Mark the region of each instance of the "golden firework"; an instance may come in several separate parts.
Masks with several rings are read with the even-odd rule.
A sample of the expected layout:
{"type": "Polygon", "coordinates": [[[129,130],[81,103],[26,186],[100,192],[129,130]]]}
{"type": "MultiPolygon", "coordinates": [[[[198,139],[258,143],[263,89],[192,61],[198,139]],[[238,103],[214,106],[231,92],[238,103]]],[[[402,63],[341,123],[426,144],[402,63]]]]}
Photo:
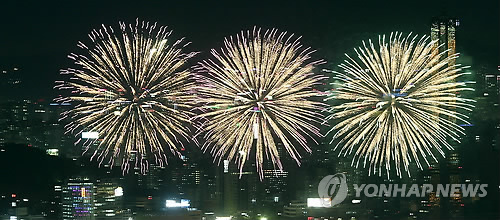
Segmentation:
{"type": "Polygon", "coordinates": [[[145,172],[148,167],[150,155],[154,155],[154,162],[162,165],[167,162],[166,150],[179,157],[179,149],[184,147],[179,139],[189,140],[189,130],[187,125],[192,114],[191,110],[194,82],[190,80],[191,72],[183,65],[197,53],[184,53],[183,49],[188,44],[181,39],[172,42],[169,38],[171,32],[165,27],[150,23],[137,21],[135,25],[121,23],[117,32],[111,27],[102,26],[100,30],[94,30],[89,34],[92,44],[88,46],[81,42],[77,45],[85,51],[83,55],[70,53],[69,57],[75,62],[76,68],[65,69],[60,72],[71,77],[68,81],[60,81],[56,88],[71,90],[71,95],[57,97],[57,101],[65,103],[71,102],[75,103],[74,108],[62,114],[62,119],[68,118],[72,120],[66,125],[67,131],[79,138],[76,144],[82,143],[85,151],[93,150],[91,159],[96,158],[101,164],[107,157],[112,165],[118,158],[125,173],[130,167],[130,161],[134,159],[136,167],[140,163],[141,171],[145,172]],[[82,134],[94,134],[86,137],[82,134]]]}
{"type": "Polygon", "coordinates": [[[312,52],[309,48],[303,49],[297,38],[274,30],[266,30],[263,35],[260,29],[255,28],[251,31],[242,32],[235,37],[226,38],[224,42],[225,47],[221,51],[211,50],[213,58],[200,63],[197,69],[200,86],[198,90],[202,102],[206,111],[197,117],[207,119],[203,126],[207,142],[201,147],[205,150],[209,149],[219,163],[224,159],[237,162],[241,172],[245,163],[251,156],[255,155],[255,161],[261,180],[264,159],[269,159],[275,168],[282,170],[279,148],[283,149],[300,165],[300,154],[294,145],[299,144],[308,152],[312,152],[306,141],[314,136],[321,136],[320,129],[315,125],[324,121],[319,111],[323,109],[323,104],[311,98],[321,95],[312,88],[321,83],[324,77],[313,72],[315,66],[324,61],[309,61],[312,52]]]}
{"type": "Polygon", "coordinates": [[[396,167],[397,176],[401,176],[401,164],[410,176],[408,167],[412,159],[421,170],[421,158],[429,165],[428,159],[437,161],[433,151],[445,156],[442,146],[452,150],[449,140],[459,141],[464,129],[455,122],[459,121],[468,124],[466,115],[457,110],[471,111],[473,105],[469,104],[472,100],[461,97],[460,92],[474,89],[467,88],[466,82],[456,81],[461,76],[467,74],[462,71],[467,68],[460,65],[448,65],[449,61],[455,60],[459,54],[448,55],[447,51],[437,52],[441,46],[435,41],[428,42],[428,37],[424,36],[416,42],[417,36],[402,37],[402,33],[390,34],[389,42],[385,42],[385,36],[379,37],[379,46],[377,50],[371,40],[361,48],[355,49],[357,59],[346,55],[348,59],[338,66],[344,71],[336,73],[334,79],[340,81],[339,88],[332,97],[344,103],[331,107],[332,114],[328,118],[338,121],[329,131],[336,131],[332,141],[337,139],[338,143],[335,148],[340,147],[339,156],[354,153],[352,164],[358,167],[361,159],[364,167],[369,164],[370,172],[380,172],[385,165],[388,176],[392,162],[396,167]]]}

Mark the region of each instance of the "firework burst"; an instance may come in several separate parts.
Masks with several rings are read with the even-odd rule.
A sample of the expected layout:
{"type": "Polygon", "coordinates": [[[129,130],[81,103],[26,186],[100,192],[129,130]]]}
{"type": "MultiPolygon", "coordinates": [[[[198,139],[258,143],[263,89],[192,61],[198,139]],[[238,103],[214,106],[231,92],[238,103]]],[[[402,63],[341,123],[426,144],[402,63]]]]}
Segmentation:
{"type": "Polygon", "coordinates": [[[341,82],[340,87],[332,97],[344,103],[331,107],[332,114],[327,119],[335,119],[338,123],[329,130],[335,132],[332,142],[337,138],[338,142],[335,148],[340,148],[339,156],[355,153],[351,165],[358,167],[361,159],[363,166],[369,165],[370,172],[380,172],[385,165],[388,176],[391,164],[395,164],[397,175],[401,177],[401,164],[410,176],[408,166],[413,160],[421,170],[421,158],[429,166],[429,158],[437,162],[433,152],[438,151],[444,158],[443,146],[449,149],[453,149],[449,143],[450,139],[459,142],[459,137],[464,134],[463,129],[455,122],[459,121],[468,124],[466,115],[459,113],[458,110],[472,111],[473,105],[469,104],[472,100],[461,98],[459,93],[471,89],[466,87],[466,82],[460,82],[456,79],[464,74],[463,69],[468,68],[454,63],[459,54],[448,54],[447,50],[440,52],[436,41],[428,41],[429,37],[423,36],[416,42],[417,36],[402,37],[402,33],[390,34],[389,42],[385,42],[385,36],[379,37],[379,46],[378,51],[370,40],[367,46],[363,41],[363,48],[355,49],[357,59],[349,57],[339,67],[344,71],[336,73],[335,79],[341,82]]]}
{"type": "Polygon", "coordinates": [[[264,159],[270,159],[275,169],[282,170],[280,150],[284,149],[300,166],[300,155],[294,144],[298,143],[308,152],[312,152],[307,144],[307,137],[321,136],[320,131],[315,125],[322,122],[323,118],[318,111],[324,108],[322,104],[311,99],[319,94],[312,88],[320,83],[325,78],[312,72],[314,67],[324,61],[310,61],[310,55],[313,51],[308,48],[303,49],[297,38],[274,30],[267,30],[263,35],[259,28],[252,31],[243,32],[235,37],[226,38],[224,42],[225,47],[219,52],[212,50],[213,58],[200,63],[197,69],[200,86],[198,90],[206,111],[198,117],[207,119],[203,125],[207,142],[201,148],[205,150],[209,149],[219,163],[223,158],[237,163],[241,171],[246,161],[255,153],[255,161],[261,180],[264,159]]]}
{"type": "Polygon", "coordinates": [[[154,162],[160,165],[167,164],[166,150],[179,157],[179,151],[183,146],[179,138],[189,140],[187,124],[192,116],[190,100],[194,97],[191,91],[194,85],[190,78],[191,72],[182,66],[196,53],[184,53],[183,49],[187,44],[182,39],[172,42],[168,39],[171,33],[167,28],[146,22],[137,21],[135,25],[120,23],[118,31],[103,25],[101,29],[92,31],[89,36],[93,43],[88,46],[81,42],[77,46],[86,51],[81,55],[72,53],[68,57],[75,62],[76,68],[62,70],[61,73],[70,77],[68,81],[58,81],[57,89],[71,90],[71,95],[57,97],[56,101],[75,104],[74,108],[62,114],[61,120],[68,118],[71,122],[66,125],[67,132],[79,137],[75,144],[83,144],[84,152],[92,152],[91,160],[95,158],[101,163],[107,158],[110,164],[120,163],[124,172],[128,171],[131,165],[130,161],[135,161],[135,167],[140,165],[142,173],[147,170],[151,155],[154,155],[154,162]],[[91,134],[88,138],[84,134],[91,134]]]}

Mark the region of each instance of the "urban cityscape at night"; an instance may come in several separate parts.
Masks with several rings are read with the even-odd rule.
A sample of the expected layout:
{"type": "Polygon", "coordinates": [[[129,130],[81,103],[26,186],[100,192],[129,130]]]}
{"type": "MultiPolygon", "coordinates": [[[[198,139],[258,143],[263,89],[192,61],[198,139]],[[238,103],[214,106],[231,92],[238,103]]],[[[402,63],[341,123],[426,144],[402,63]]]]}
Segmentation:
{"type": "Polygon", "coordinates": [[[393,220],[500,219],[500,44],[500,5],[498,1],[438,1],[144,1],[14,1],[1,3],[0,77],[0,220],[308,220],[393,220]]]}

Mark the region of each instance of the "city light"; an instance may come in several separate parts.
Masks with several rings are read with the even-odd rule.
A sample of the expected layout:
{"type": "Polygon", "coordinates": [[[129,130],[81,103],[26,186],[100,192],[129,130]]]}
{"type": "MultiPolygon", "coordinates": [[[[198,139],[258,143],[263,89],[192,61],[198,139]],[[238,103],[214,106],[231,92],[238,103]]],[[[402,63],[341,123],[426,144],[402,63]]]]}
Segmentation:
{"type": "Polygon", "coordinates": [[[58,156],[59,154],[59,150],[57,149],[47,149],[46,152],[48,155],[54,156],[58,156]]]}
{"type": "Polygon", "coordinates": [[[228,173],[229,171],[229,160],[225,160],[223,161],[224,173],[228,173]]]}
{"type": "Polygon", "coordinates": [[[114,191],[114,196],[117,197],[123,196],[123,188],[121,187],[117,187],[114,191]]]}
{"type": "Polygon", "coordinates": [[[186,208],[190,207],[190,200],[182,199],[181,199],[180,203],[174,200],[166,200],[166,207],[169,208],[186,208]]]}
{"type": "Polygon", "coordinates": [[[307,207],[316,208],[323,208],[331,206],[331,200],[327,199],[317,198],[308,198],[307,201],[307,207]]]}
{"type": "Polygon", "coordinates": [[[99,137],[99,132],[82,132],[82,138],[85,139],[98,139],[99,137]]]}
{"type": "Polygon", "coordinates": [[[86,189],[83,187],[81,187],[81,197],[86,197],[86,189]]]}

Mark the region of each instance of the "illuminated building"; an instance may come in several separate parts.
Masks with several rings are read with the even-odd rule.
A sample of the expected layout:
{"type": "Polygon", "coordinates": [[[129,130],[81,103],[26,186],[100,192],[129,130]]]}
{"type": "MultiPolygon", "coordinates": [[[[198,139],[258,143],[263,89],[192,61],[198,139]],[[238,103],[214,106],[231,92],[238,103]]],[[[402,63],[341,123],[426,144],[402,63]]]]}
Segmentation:
{"type": "Polygon", "coordinates": [[[277,167],[275,167],[271,161],[265,161],[263,165],[263,174],[264,178],[260,184],[257,184],[257,188],[255,191],[257,195],[255,207],[266,210],[269,214],[276,214],[282,212],[284,205],[289,203],[290,199],[295,195],[289,195],[286,193],[289,188],[288,184],[289,178],[289,174],[288,169],[294,169],[290,166],[297,166],[295,161],[292,160],[287,154],[282,143],[279,141],[277,149],[279,155],[282,156],[281,161],[283,164],[284,169],[280,171],[277,167]]]}
{"type": "Polygon", "coordinates": [[[61,184],[56,184],[58,185],[54,185],[54,189],[52,192],[51,199],[45,202],[47,202],[47,207],[46,211],[42,213],[47,219],[59,219],[62,215],[62,188],[61,184]]]}
{"type": "MultiPolygon", "coordinates": [[[[118,179],[100,179],[93,182],[88,178],[79,177],[70,179],[66,183],[61,186],[54,186],[56,198],[59,191],[60,193],[62,201],[62,219],[86,219],[90,220],[109,219],[125,219],[130,215],[124,208],[123,200],[124,192],[122,187],[117,183],[118,179]]],[[[56,209],[51,209],[56,212],[56,209]]]]}
{"type": "Polygon", "coordinates": [[[441,183],[441,172],[439,163],[433,160],[429,160],[430,167],[425,168],[419,173],[420,177],[418,183],[419,185],[428,184],[433,184],[433,191],[427,194],[424,197],[420,198],[420,204],[418,208],[418,212],[417,216],[424,218],[439,218],[440,214],[441,198],[436,196],[437,185],[441,183]]]}
{"type": "Polygon", "coordinates": [[[485,86],[486,94],[482,94],[486,96],[487,96],[491,95],[488,93],[492,93],[493,96],[495,92],[497,96],[498,95],[500,94],[500,87],[499,89],[500,83],[500,75],[488,74],[484,76],[485,78],[485,86]]]}
{"type": "MultiPolygon", "coordinates": [[[[435,51],[435,53],[442,52],[449,49],[448,55],[456,54],[456,28],[460,25],[459,20],[455,18],[441,17],[437,17],[432,20],[431,29],[431,40],[435,40],[439,42],[435,45],[437,46],[443,44],[439,51],[435,51]]],[[[455,64],[455,59],[451,59],[448,65],[451,66],[455,64]]]]}
{"type": "Polygon", "coordinates": [[[69,179],[62,187],[62,217],[64,220],[77,219],[81,219],[94,220],[94,205],[95,195],[94,184],[87,178],[79,178],[81,177],[69,179]]]}
{"type": "Polygon", "coordinates": [[[33,118],[37,123],[33,128],[33,135],[35,139],[33,142],[33,147],[39,147],[46,150],[49,155],[70,157],[71,158],[79,157],[81,154],[74,145],[74,136],[64,134],[65,131],[63,126],[59,120],[60,114],[72,107],[69,103],[63,105],[56,103],[51,103],[41,99],[40,99],[33,102],[34,107],[32,112],[33,118]]]}
{"type": "Polygon", "coordinates": [[[238,175],[235,173],[239,170],[235,169],[237,168],[231,169],[232,167],[229,163],[226,170],[226,167],[223,174],[223,208],[224,214],[228,215],[232,215],[236,213],[238,209],[239,192],[238,187],[238,175]]]}
{"type": "Polygon", "coordinates": [[[116,179],[103,179],[101,180],[97,180],[94,186],[95,191],[94,202],[94,213],[95,219],[125,219],[127,213],[123,208],[123,197],[124,193],[123,188],[119,186],[116,179]]]}
{"type": "Polygon", "coordinates": [[[201,186],[200,186],[202,179],[202,171],[199,164],[191,158],[183,156],[180,166],[176,167],[172,170],[172,175],[171,184],[176,187],[175,192],[176,196],[172,196],[173,198],[178,199],[189,199],[194,207],[200,207],[201,203],[201,186]]]}
{"type": "Polygon", "coordinates": [[[149,167],[148,172],[144,174],[140,174],[139,168],[138,167],[134,168],[134,171],[137,176],[138,174],[138,186],[145,189],[149,191],[156,191],[160,189],[163,185],[164,181],[163,175],[166,167],[153,164],[152,163],[149,167]]]}
{"type": "Polygon", "coordinates": [[[491,68],[488,66],[482,66],[478,71],[477,86],[480,87],[475,89],[478,90],[479,94],[477,95],[484,97],[491,97],[493,102],[494,99],[496,104],[497,102],[498,104],[498,95],[500,95],[500,66],[497,67],[497,71],[495,71],[491,68]],[[498,72],[496,73],[493,72],[498,72]]]}
{"type": "Polygon", "coordinates": [[[498,71],[496,75],[496,81],[497,95],[500,95],[500,64],[497,68],[498,71]]]}
{"type": "Polygon", "coordinates": [[[233,162],[229,163],[227,167],[221,169],[225,169],[220,176],[221,177],[220,184],[222,196],[222,209],[225,215],[234,215],[242,211],[254,210],[258,204],[262,204],[257,195],[258,182],[259,182],[255,167],[257,165],[252,161],[248,161],[242,173],[233,162]]]}
{"type": "Polygon", "coordinates": [[[260,200],[259,204],[275,212],[279,212],[283,207],[285,201],[287,188],[288,184],[288,172],[284,170],[282,171],[270,169],[263,169],[264,178],[262,183],[258,185],[258,191],[259,195],[257,199],[260,200]]]}
{"type": "MultiPolygon", "coordinates": [[[[457,27],[461,24],[457,18],[445,17],[437,17],[432,20],[431,29],[431,40],[435,40],[439,42],[435,45],[444,45],[437,51],[436,49],[435,53],[440,53],[448,50],[448,57],[456,53],[456,35],[457,27]]],[[[439,166],[432,161],[431,164],[430,170],[427,175],[433,185],[438,183],[445,184],[461,184],[461,175],[460,156],[459,151],[456,149],[448,152],[447,157],[442,161],[447,164],[444,166],[439,166]]],[[[442,198],[436,197],[434,193],[430,194],[427,200],[424,200],[429,207],[448,207],[448,213],[442,213],[439,215],[450,215],[450,218],[457,218],[463,215],[461,207],[462,202],[461,191],[455,197],[447,198],[442,198]]],[[[452,66],[456,64],[456,59],[449,60],[448,66],[452,66]]],[[[440,212],[440,209],[429,210],[432,212],[440,212]]],[[[440,213],[430,213],[435,216],[440,213]]]]}
{"type": "Polygon", "coordinates": [[[11,99],[13,100],[0,100],[0,145],[7,143],[25,144],[31,147],[39,148],[45,150],[49,155],[74,157],[82,155],[80,151],[75,152],[74,141],[71,135],[64,135],[64,128],[59,121],[59,116],[61,112],[66,110],[70,107],[70,104],[61,105],[57,103],[48,103],[44,99],[32,100],[25,99],[19,100],[11,99]]]}
{"type": "Polygon", "coordinates": [[[207,169],[201,169],[201,180],[199,185],[200,191],[200,203],[197,207],[202,210],[206,210],[213,211],[218,209],[222,203],[221,200],[222,194],[219,181],[220,177],[217,173],[218,167],[210,167],[207,169]]]}
{"type": "Polygon", "coordinates": [[[284,206],[283,215],[283,217],[288,218],[296,218],[305,216],[307,204],[303,202],[294,200],[296,201],[292,201],[288,204],[284,206]]]}
{"type": "Polygon", "coordinates": [[[7,89],[11,90],[14,85],[20,85],[22,82],[20,76],[22,74],[22,70],[18,67],[4,67],[0,68],[0,75],[1,79],[0,84],[3,87],[8,87],[7,89]]]}
{"type": "Polygon", "coordinates": [[[29,119],[30,119],[31,101],[29,100],[2,100],[1,106],[0,133],[0,144],[8,143],[23,144],[31,143],[32,139],[31,132],[32,126],[29,119]]]}
{"type": "MultiPolygon", "coordinates": [[[[450,151],[447,160],[448,164],[449,182],[451,184],[463,184],[462,177],[461,179],[462,174],[461,170],[463,169],[458,152],[456,151],[450,151]]],[[[449,217],[453,219],[458,219],[463,217],[463,207],[464,205],[462,199],[462,190],[460,189],[454,194],[448,198],[447,198],[449,206],[448,207],[450,216],[449,217]]]]}
{"type": "Polygon", "coordinates": [[[351,166],[352,159],[343,157],[337,157],[336,160],[335,169],[336,173],[342,173],[346,175],[346,181],[348,184],[348,192],[347,196],[348,200],[349,198],[353,199],[355,196],[354,184],[358,184],[359,185],[365,182],[363,177],[367,175],[366,170],[362,169],[356,169],[355,167],[351,166]]]}
{"type": "MultiPolygon", "coordinates": [[[[446,57],[451,56],[456,53],[456,30],[459,25],[459,20],[455,18],[443,17],[436,17],[432,19],[431,28],[431,40],[437,42],[434,47],[433,55],[444,52],[444,51],[448,50],[448,56],[443,56],[446,57]],[[440,45],[439,49],[436,48],[440,45]]],[[[452,66],[456,64],[456,59],[450,59],[447,66],[452,66]]],[[[450,117],[450,120],[454,121],[457,119],[450,117]]]]}

